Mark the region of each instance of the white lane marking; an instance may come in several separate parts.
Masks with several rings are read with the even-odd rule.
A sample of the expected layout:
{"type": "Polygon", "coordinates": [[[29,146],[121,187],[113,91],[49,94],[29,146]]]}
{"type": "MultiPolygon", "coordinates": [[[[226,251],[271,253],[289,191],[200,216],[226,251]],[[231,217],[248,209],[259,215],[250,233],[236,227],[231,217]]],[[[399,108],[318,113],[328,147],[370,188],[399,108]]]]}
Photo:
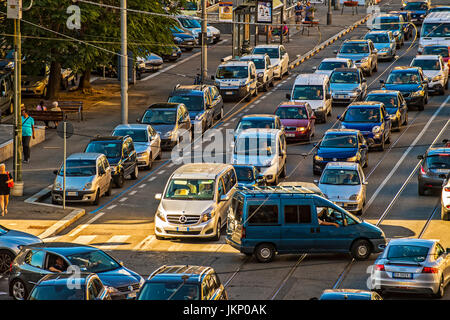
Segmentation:
{"type": "Polygon", "coordinates": [[[116,207],[118,205],[115,204],[113,205],[112,205],[106,208],[109,210],[110,210],[116,207]]]}
{"type": "Polygon", "coordinates": [[[261,100],[256,100],[254,103],[255,105],[261,102],[259,101],[261,100]]]}
{"type": "Polygon", "coordinates": [[[232,124],[228,122],[224,124],[223,123],[223,127],[227,127],[232,124]]]}
{"type": "MultiPolygon", "coordinates": [[[[169,164],[168,167],[170,168],[174,166],[174,163],[173,162],[169,164]]],[[[154,177],[153,176],[153,178],[154,178],[154,177]]],[[[151,179],[152,179],[152,178],[151,177],[151,179]]]]}
{"type": "Polygon", "coordinates": [[[261,97],[260,100],[262,100],[266,98],[266,95],[265,95],[261,97]]]}
{"type": "Polygon", "coordinates": [[[134,251],[138,250],[142,250],[149,245],[152,241],[156,239],[154,235],[150,235],[148,236],[134,247],[133,250],[134,251]]]}
{"type": "Polygon", "coordinates": [[[162,171],[158,172],[159,175],[163,174],[163,172],[164,174],[166,170],[160,170],[162,171]]]}
{"type": "Polygon", "coordinates": [[[73,242],[73,243],[82,244],[88,244],[94,240],[97,236],[95,235],[84,235],[76,238],[73,242]]]}
{"type": "Polygon", "coordinates": [[[92,218],[85,224],[83,224],[78,227],[70,234],[69,233],[69,237],[72,237],[76,235],[87,227],[95,221],[101,217],[106,213],[104,212],[100,212],[92,218]]]}
{"type": "Polygon", "coordinates": [[[367,204],[366,209],[370,206],[388,181],[390,180],[394,173],[395,173],[406,157],[422,137],[424,133],[425,133],[432,122],[438,114],[446,104],[450,98],[449,95],[444,102],[440,106],[430,118],[424,127],[413,142],[403,154],[401,158],[399,159],[394,167],[378,187],[372,196],[369,200],[367,204]]]}
{"type": "Polygon", "coordinates": [[[55,242],[62,236],[54,236],[56,237],[51,237],[43,239],[44,242],[55,242]]]}
{"type": "Polygon", "coordinates": [[[0,292],[0,295],[7,295],[9,293],[4,292],[0,292]]]}
{"type": "Polygon", "coordinates": [[[123,202],[127,200],[128,198],[127,197],[123,197],[123,198],[119,200],[119,202],[123,202]]]}
{"type": "Polygon", "coordinates": [[[133,190],[135,191],[130,192],[130,195],[135,195],[137,192],[137,190],[133,190]]]}
{"type": "Polygon", "coordinates": [[[146,185],[147,184],[143,184],[138,187],[141,188],[141,189],[145,187],[146,185]]]}
{"type": "Polygon", "coordinates": [[[130,238],[130,235],[116,235],[112,237],[107,241],[106,240],[106,244],[99,244],[95,246],[98,247],[99,247],[105,250],[111,250],[116,248],[121,245],[123,245],[124,242],[130,238]]]}
{"type": "Polygon", "coordinates": [[[149,182],[150,182],[156,179],[156,177],[152,177],[147,180],[149,182]]]}

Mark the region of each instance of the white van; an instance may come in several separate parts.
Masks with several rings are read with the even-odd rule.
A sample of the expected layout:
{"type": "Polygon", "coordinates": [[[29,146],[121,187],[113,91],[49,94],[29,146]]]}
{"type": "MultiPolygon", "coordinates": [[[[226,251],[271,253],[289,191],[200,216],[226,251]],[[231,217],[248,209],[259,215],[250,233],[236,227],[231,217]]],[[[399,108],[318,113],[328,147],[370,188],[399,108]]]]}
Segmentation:
{"type": "Polygon", "coordinates": [[[443,12],[433,12],[427,15],[423,22],[422,27],[420,32],[420,36],[418,52],[421,54],[425,46],[432,45],[444,45],[450,47],[450,11],[445,11],[443,12]]]}
{"type": "Polygon", "coordinates": [[[297,76],[292,89],[291,94],[286,94],[287,99],[294,101],[308,102],[314,111],[316,117],[325,123],[328,115],[331,115],[332,109],[332,97],[330,91],[330,84],[328,75],[314,73],[312,74],[301,74],[297,76]]]}

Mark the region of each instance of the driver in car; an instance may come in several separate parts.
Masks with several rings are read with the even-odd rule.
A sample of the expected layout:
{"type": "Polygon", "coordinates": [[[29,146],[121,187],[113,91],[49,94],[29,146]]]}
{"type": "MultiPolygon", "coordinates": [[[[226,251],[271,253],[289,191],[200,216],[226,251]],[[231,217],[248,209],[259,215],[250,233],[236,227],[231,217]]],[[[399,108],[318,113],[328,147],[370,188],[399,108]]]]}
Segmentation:
{"type": "MultiPolygon", "coordinates": [[[[339,224],[335,223],[336,222],[331,222],[325,221],[326,216],[327,208],[317,208],[320,209],[317,216],[318,216],[318,221],[319,225],[325,225],[339,227],[339,224]]],[[[331,218],[330,216],[329,218],[331,218]]]]}

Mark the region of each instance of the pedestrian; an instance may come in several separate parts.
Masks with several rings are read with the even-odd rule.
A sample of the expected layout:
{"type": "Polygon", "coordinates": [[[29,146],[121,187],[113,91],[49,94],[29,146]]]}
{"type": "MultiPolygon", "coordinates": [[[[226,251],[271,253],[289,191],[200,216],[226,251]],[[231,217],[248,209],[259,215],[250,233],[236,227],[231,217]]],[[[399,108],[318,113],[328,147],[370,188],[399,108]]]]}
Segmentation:
{"type": "Polygon", "coordinates": [[[310,1],[307,1],[307,4],[305,10],[305,21],[307,21],[312,22],[314,19],[314,11],[316,10],[314,6],[311,5],[310,1]]]}
{"type": "Polygon", "coordinates": [[[1,215],[3,216],[7,214],[8,212],[7,208],[8,206],[9,201],[10,189],[13,185],[13,180],[10,175],[10,173],[6,171],[5,167],[4,163],[0,164],[0,199],[1,215]]]}
{"type": "MultiPolygon", "coordinates": [[[[39,111],[47,111],[47,107],[46,107],[44,102],[42,99],[39,104],[36,106],[36,110],[39,111]]],[[[48,120],[44,120],[44,122],[47,129],[48,127],[49,120],[48,122],[48,120]]]]}
{"type": "Polygon", "coordinates": [[[24,163],[28,163],[30,158],[30,146],[31,138],[35,139],[34,119],[28,115],[28,114],[23,104],[22,105],[22,142],[24,159],[23,161],[24,163]]]}
{"type": "Polygon", "coordinates": [[[299,28],[298,24],[302,22],[302,14],[304,10],[303,6],[299,0],[294,8],[295,12],[295,22],[297,25],[297,30],[299,30],[299,28]]]}
{"type": "MultiPolygon", "coordinates": [[[[52,107],[50,111],[61,111],[61,109],[58,105],[58,103],[59,102],[55,101],[52,103],[52,107]]],[[[56,129],[58,125],[58,121],[54,121],[55,127],[56,129]]]]}

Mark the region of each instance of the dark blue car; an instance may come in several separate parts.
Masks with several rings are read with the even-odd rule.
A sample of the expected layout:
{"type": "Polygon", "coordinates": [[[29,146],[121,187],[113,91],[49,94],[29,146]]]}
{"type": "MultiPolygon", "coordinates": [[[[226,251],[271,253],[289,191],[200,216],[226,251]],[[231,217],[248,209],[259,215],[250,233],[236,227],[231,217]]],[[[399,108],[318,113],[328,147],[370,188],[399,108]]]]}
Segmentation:
{"type": "Polygon", "coordinates": [[[371,102],[368,101],[364,102],[356,102],[351,104],[341,116],[337,116],[340,123],[340,128],[347,129],[354,129],[359,130],[367,141],[370,148],[376,147],[381,151],[385,149],[385,144],[389,144],[390,142],[392,122],[390,117],[385,108],[383,103],[379,102],[371,102]]]}
{"type": "Polygon", "coordinates": [[[174,41],[182,50],[189,51],[193,50],[195,43],[196,42],[194,37],[180,28],[175,26],[174,26],[170,28],[170,29],[174,38],[174,41]]]}
{"type": "Polygon", "coordinates": [[[321,142],[317,147],[317,151],[313,159],[313,173],[316,175],[320,175],[328,162],[336,162],[340,161],[349,162],[355,162],[359,163],[364,167],[368,167],[368,146],[363,136],[358,130],[340,129],[329,129],[325,134],[321,142]]]}
{"type": "Polygon", "coordinates": [[[412,22],[417,25],[421,25],[430,8],[429,2],[425,1],[411,1],[406,3],[406,4],[402,9],[402,10],[410,12],[411,16],[411,22],[412,22]]]}
{"type": "Polygon", "coordinates": [[[375,101],[383,103],[391,119],[392,123],[392,130],[397,129],[395,130],[399,131],[401,127],[407,125],[408,121],[407,103],[406,102],[399,91],[391,90],[372,90],[366,98],[366,101],[375,101]]]}

